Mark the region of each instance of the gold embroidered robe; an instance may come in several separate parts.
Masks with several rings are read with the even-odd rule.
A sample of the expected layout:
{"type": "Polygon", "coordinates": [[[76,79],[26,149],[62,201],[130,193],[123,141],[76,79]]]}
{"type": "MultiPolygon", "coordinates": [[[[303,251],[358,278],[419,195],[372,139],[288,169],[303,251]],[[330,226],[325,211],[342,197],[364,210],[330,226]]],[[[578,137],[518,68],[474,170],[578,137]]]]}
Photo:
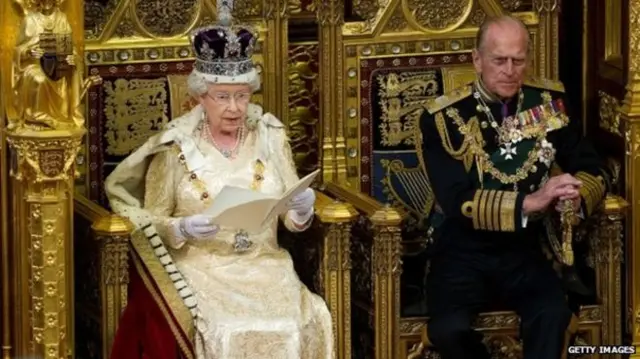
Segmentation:
{"type": "MultiPolygon", "coordinates": [[[[279,195],[298,180],[283,125],[271,115],[262,116],[256,129],[249,132],[235,160],[226,159],[211,145],[200,137],[201,109],[196,109],[180,121],[197,125],[186,127],[178,137],[182,147],[166,144],[150,148],[146,145],[141,149],[151,154],[155,152],[146,172],[143,209],[139,211],[132,210],[134,201],[129,200],[129,205],[123,205],[122,198],[128,197],[114,195],[113,185],[117,180],[107,181],[107,186],[112,188],[110,198],[116,209],[139,224],[143,218],[150,218],[178,270],[195,296],[202,321],[195,346],[197,359],[256,359],[260,358],[305,359],[329,359],[334,357],[334,347],[331,316],[323,299],[309,291],[299,280],[288,252],[278,246],[276,232],[278,222],[274,221],[258,233],[248,233],[253,245],[247,252],[238,253],[232,248],[237,229],[223,227],[216,235],[204,240],[195,240],[176,245],[172,223],[183,217],[202,213],[225,185],[231,185],[254,189],[268,194],[279,195]],[[197,171],[189,171],[189,159],[200,164],[197,171]],[[256,165],[259,158],[264,167],[256,165]]],[[[289,230],[300,230],[294,226],[288,213],[281,216],[289,230]]],[[[139,168],[125,163],[122,168],[139,168]]],[[[124,171],[120,170],[113,177],[121,176],[124,171]]]]}

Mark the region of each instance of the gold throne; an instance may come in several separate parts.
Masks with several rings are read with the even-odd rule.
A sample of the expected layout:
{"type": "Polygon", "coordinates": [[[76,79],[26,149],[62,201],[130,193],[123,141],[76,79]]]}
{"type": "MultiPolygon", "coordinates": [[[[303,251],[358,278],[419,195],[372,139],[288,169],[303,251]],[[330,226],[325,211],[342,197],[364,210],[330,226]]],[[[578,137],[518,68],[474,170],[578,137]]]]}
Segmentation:
{"type": "MultiPolygon", "coordinates": [[[[532,36],[534,74],[545,77],[558,78],[558,13],[550,0],[390,0],[325,1],[246,0],[235,15],[259,27],[261,40],[254,56],[263,78],[263,90],[255,99],[287,124],[301,173],[323,166],[324,183],[318,187],[317,221],[307,236],[281,237],[283,245],[292,251],[297,271],[305,284],[326,298],[334,321],[339,358],[437,358],[428,340],[422,276],[425,267],[424,250],[429,243],[428,233],[422,230],[434,203],[416,138],[415,123],[427,100],[473,78],[469,55],[477,28],[485,17],[511,11],[526,23],[532,36]],[[304,33],[310,28],[319,30],[315,34],[304,33]]],[[[214,20],[215,1],[168,2],[161,10],[149,1],[117,0],[85,0],[85,63],[88,74],[103,76],[104,86],[89,90],[86,112],[88,134],[78,156],[73,240],[75,276],[74,289],[75,357],[107,359],[120,314],[127,302],[129,224],[108,212],[102,188],[105,175],[123,158],[170,119],[194,105],[185,98],[184,76],[191,70],[192,56],[186,34],[194,27],[214,20]]],[[[608,197],[585,238],[599,251],[593,258],[598,297],[581,308],[578,341],[591,344],[622,344],[621,271],[622,247],[621,236],[625,202],[614,195],[608,197]]],[[[476,326],[485,333],[495,358],[516,358],[518,349],[518,318],[511,312],[489,312],[481,314],[476,326]]],[[[20,337],[26,344],[30,337],[26,334],[20,337]]],[[[22,323],[26,333],[30,323],[22,323]]]]}
{"type": "MultiPolygon", "coordinates": [[[[169,121],[191,109],[195,103],[187,94],[186,78],[193,66],[193,57],[187,36],[190,29],[215,22],[215,2],[191,0],[181,3],[170,2],[166,11],[158,12],[146,2],[120,1],[116,12],[111,6],[113,2],[90,1],[85,6],[86,14],[85,27],[87,72],[103,77],[103,86],[89,91],[87,105],[88,136],[80,154],[76,187],[74,227],[76,252],[75,273],[86,280],[76,282],[76,356],[88,358],[108,358],[120,315],[127,304],[130,224],[109,212],[104,190],[104,179],[117,164],[169,121]]],[[[279,6],[276,2],[253,0],[236,7],[235,16],[259,30],[259,39],[254,54],[254,61],[261,76],[262,88],[251,100],[278,116],[288,126],[297,163],[302,173],[317,169],[313,139],[318,140],[314,133],[317,122],[317,97],[317,45],[306,43],[292,44],[281,49],[277,46],[286,32],[286,14],[273,10],[279,6]],[[284,93],[278,92],[284,79],[288,81],[284,93]]],[[[310,289],[325,298],[333,319],[337,339],[348,337],[349,312],[345,310],[344,298],[348,298],[349,267],[348,262],[349,231],[357,215],[351,204],[337,202],[318,191],[316,205],[316,219],[310,231],[297,235],[283,232],[279,237],[280,244],[292,253],[295,267],[301,279],[310,289]]],[[[339,340],[336,344],[339,353],[349,352],[350,340],[339,340]]]]}
{"type": "MultiPolygon", "coordinates": [[[[352,306],[353,350],[357,358],[439,358],[428,337],[426,297],[424,279],[428,264],[424,253],[430,242],[428,219],[434,208],[434,199],[421,154],[417,122],[428,101],[474,79],[470,53],[474,45],[477,28],[487,16],[510,13],[523,21],[531,33],[533,75],[558,79],[558,8],[541,6],[535,1],[453,1],[446,5],[428,1],[399,0],[386,2],[362,1],[354,5],[352,18],[343,24],[341,38],[345,58],[343,69],[345,89],[341,104],[345,112],[346,180],[326,184],[325,189],[331,196],[353,204],[360,213],[360,219],[352,237],[352,306]]],[[[627,202],[615,195],[609,195],[597,215],[591,218],[580,234],[584,250],[581,258],[591,266],[597,290],[597,297],[580,304],[576,343],[595,345],[622,343],[621,299],[622,224],[627,202]]],[[[475,325],[485,336],[486,343],[495,358],[520,358],[521,345],[518,335],[519,317],[508,310],[481,313],[475,325]]]]}

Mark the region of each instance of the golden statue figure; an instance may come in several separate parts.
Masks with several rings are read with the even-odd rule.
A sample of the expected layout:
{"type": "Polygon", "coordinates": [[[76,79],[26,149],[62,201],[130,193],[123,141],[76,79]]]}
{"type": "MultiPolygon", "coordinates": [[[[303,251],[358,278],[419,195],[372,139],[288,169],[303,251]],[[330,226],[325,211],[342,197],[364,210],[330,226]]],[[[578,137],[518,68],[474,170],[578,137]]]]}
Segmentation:
{"type": "Polygon", "coordinates": [[[25,15],[22,21],[14,56],[13,67],[13,88],[17,118],[9,119],[8,130],[17,130],[21,128],[46,129],[69,129],[80,128],[85,124],[80,105],[83,96],[89,86],[100,83],[100,77],[90,77],[82,81],[82,73],[76,67],[77,54],[72,39],[72,27],[66,15],[60,7],[64,0],[14,0],[23,7],[25,15]]]}

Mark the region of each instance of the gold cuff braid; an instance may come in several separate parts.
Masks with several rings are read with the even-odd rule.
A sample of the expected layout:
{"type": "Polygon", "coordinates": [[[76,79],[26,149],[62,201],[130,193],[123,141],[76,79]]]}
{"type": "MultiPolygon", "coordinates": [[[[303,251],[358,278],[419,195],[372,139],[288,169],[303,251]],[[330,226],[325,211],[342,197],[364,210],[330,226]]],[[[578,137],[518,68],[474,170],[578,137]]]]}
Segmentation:
{"type": "Polygon", "coordinates": [[[596,176],[583,172],[579,172],[574,176],[583,183],[580,189],[580,194],[583,199],[587,216],[590,216],[600,204],[605,195],[606,189],[604,178],[600,176],[596,176]]]}
{"type": "Polygon", "coordinates": [[[468,201],[463,204],[461,210],[464,215],[472,219],[474,229],[482,230],[508,232],[514,232],[516,228],[515,222],[516,218],[516,206],[517,192],[510,191],[488,190],[477,190],[472,201],[468,201]]]}

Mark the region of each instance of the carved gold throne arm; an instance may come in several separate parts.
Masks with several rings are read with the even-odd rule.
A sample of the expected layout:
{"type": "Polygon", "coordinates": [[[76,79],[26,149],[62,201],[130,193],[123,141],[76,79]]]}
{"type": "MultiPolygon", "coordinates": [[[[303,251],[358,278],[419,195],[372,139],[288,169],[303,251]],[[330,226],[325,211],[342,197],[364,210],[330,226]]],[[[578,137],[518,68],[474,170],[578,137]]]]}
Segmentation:
{"type": "Polygon", "coordinates": [[[603,319],[607,324],[602,331],[602,344],[618,345],[623,342],[622,331],[624,323],[621,318],[622,308],[622,263],[624,259],[623,238],[625,228],[624,224],[630,204],[620,196],[609,194],[605,199],[600,209],[597,213],[597,227],[595,232],[591,237],[591,250],[595,263],[597,296],[602,301],[603,319]]]}
{"type": "Polygon", "coordinates": [[[329,308],[333,322],[334,336],[337,340],[336,349],[339,358],[350,358],[352,345],[351,328],[351,229],[357,217],[357,212],[351,204],[333,200],[321,191],[316,191],[316,203],[315,207],[317,218],[321,222],[323,240],[320,266],[319,270],[320,280],[324,298],[329,308]]]}
{"type": "MultiPolygon", "coordinates": [[[[332,196],[353,206],[371,225],[371,232],[367,232],[367,237],[359,240],[371,242],[365,244],[371,251],[363,256],[371,259],[369,271],[369,280],[371,287],[371,299],[370,308],[364,308],[369,312],[373,313],[375,357],[388,359],[399,358],[400,338],[400,277],[402,273],[402,251],[401,224],[406,213],[397,209],[381,204],[371,197],[333,183],[326,183],[325,192],[332,196]]],[[[351,301],[356,299],[351,295],[351,301]]]]}

